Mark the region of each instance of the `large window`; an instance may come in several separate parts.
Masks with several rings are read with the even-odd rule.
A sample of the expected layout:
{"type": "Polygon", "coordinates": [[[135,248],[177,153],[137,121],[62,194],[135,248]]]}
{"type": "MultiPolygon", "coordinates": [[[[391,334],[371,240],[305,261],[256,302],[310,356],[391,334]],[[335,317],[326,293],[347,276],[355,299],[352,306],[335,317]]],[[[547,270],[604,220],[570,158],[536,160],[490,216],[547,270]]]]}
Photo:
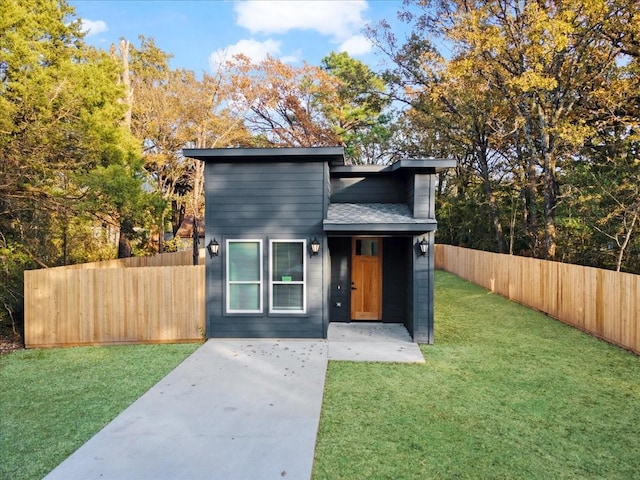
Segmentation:
{"type": "Polygon", "coordinates": [[[305,262],[306,240],[272,240],[270,244],[271,250],[270,299],[270,312],[275,313],[306,313],[306,279],[305,262]]]}
{"type": "Polygon", "coordinates": [[[262,300],[262,240],[227,240],[227,299],[226,310],[230,313],[259,313],[263,311],[262,300]]]}

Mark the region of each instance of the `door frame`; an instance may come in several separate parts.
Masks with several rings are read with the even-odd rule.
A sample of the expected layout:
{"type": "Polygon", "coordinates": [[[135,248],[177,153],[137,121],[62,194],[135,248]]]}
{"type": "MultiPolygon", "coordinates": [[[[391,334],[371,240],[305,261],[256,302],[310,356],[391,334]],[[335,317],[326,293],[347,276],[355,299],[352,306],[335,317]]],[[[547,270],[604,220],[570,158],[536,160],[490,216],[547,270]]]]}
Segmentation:
{"type": "MultiPolygon", "coordinates": [[[[383,237],[377,236],[355,236],[351,238],[350,280],[351,282],[350,307],[350,321],[382,321],[383,303],[383,237]],[[365,312],[357,312],[353,292],[359,288],[357,285],[354,285],[354,264],[358,261],[372,258],[376,258],[377,267],[375,270],[375,275],[377,278],[377,290],[375,293],[378,298],[376,311],[364,316],[357,314],[365,312]],[[376,256],[365,256],[362,258],[356,254],[356,241],[365,239],[378,240],[378,250],[376,256]]],[[[363,289],[358,292],[363,294],[363,289]]]]}

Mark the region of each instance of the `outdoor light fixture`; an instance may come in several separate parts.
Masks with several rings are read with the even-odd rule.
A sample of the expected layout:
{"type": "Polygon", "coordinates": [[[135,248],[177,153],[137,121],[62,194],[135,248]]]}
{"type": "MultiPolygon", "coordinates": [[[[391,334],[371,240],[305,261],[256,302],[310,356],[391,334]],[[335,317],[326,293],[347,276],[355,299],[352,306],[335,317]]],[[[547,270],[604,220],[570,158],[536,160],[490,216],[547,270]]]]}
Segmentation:
{"type": "Polygon", "coordinates": [[[422,256],[426,256],[426,255],[428,251],[428,243],[426,239],[424,238],[419,242],[420,254],[422,256]]]}
{"type": "Polygon", "coordinates": [[[311,243],[310,246],[312,255],[318,255],[320,249],[320,245],[319,241],[315,238],[314,238],[311,243]]]}
{"type": "Polygon", "coordinates": [[[219,255],[219,243],[217,242],[215,238],[211,240],[207,246],[207,249],[211,258],[212,258],[219,255]]]}

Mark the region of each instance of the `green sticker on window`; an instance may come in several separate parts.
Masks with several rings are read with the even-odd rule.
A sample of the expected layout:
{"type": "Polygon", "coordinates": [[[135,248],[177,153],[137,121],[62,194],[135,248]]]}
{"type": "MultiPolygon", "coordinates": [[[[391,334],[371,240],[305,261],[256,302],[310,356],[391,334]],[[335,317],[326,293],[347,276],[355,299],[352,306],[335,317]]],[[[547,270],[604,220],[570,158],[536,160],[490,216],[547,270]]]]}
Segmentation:
{"type": "Polygon", "coordinates": [[[291,282],[292,280],[292,276],[282,276],[281,279],[282,282],[291,282]]]}

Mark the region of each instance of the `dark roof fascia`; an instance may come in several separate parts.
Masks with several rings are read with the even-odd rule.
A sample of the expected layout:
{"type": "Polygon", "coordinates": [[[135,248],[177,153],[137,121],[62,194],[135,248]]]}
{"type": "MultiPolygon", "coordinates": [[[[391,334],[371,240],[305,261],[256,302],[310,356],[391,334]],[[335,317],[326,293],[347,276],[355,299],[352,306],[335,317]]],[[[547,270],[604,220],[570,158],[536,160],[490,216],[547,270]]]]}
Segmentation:
{"type": "Polygon", "coordinates": [[[368,165],[366,166],[332,166],[330,171],[331,175],[337,177],[361,177],[365,176],[376,175],[385,172],[388,167],[387,165],[379,166],[368,165]]]}
{"type": "Polygon", "coordinates": [[[344,153],[344,147],[310,147],[306,148],[296,147],[294,148],[285,147],[281,148],[224,148],[202,149],[183,149],[183,156],[205,161],[207,163],[226,163],[249,162],[279,162],[283,161],[298,162],[322,162],[326,161],[333,165],[344,165],[345,160],[344,153]]]}
{"type": "Polygon", "coordinates": [[[332,166],[331,171],[331,175],[337,177],[359,177],[377,175],[393,174],[397,172],[407,172],[433,174],[447,169],[456,167],[457,163],[454,159],[427,158],[425,159],[402,159],[390,165],[382,165],[332,166]]]}
{"type": "Polygon", "coordinates": [[[446,169],[456,167],[457,163],[455,159],[439,158],[430,157],[432,158],[418,159],[402,159],[389,166],[389,171],[404,170],[423,170],[430,171],[427,173],[439,172],[446,169]]]}
{"type": "Polygon", "coordinates": [[[437,228],[437,220],[432,222],[416,223],[375,223],[357,224],[331,223],[326,221],[323,225],[323,229],[326,233],[343,234],[354,234],[358,235],[367,234],[414,234],[418,235],[424,233],[435,231],[437,228]]]}

